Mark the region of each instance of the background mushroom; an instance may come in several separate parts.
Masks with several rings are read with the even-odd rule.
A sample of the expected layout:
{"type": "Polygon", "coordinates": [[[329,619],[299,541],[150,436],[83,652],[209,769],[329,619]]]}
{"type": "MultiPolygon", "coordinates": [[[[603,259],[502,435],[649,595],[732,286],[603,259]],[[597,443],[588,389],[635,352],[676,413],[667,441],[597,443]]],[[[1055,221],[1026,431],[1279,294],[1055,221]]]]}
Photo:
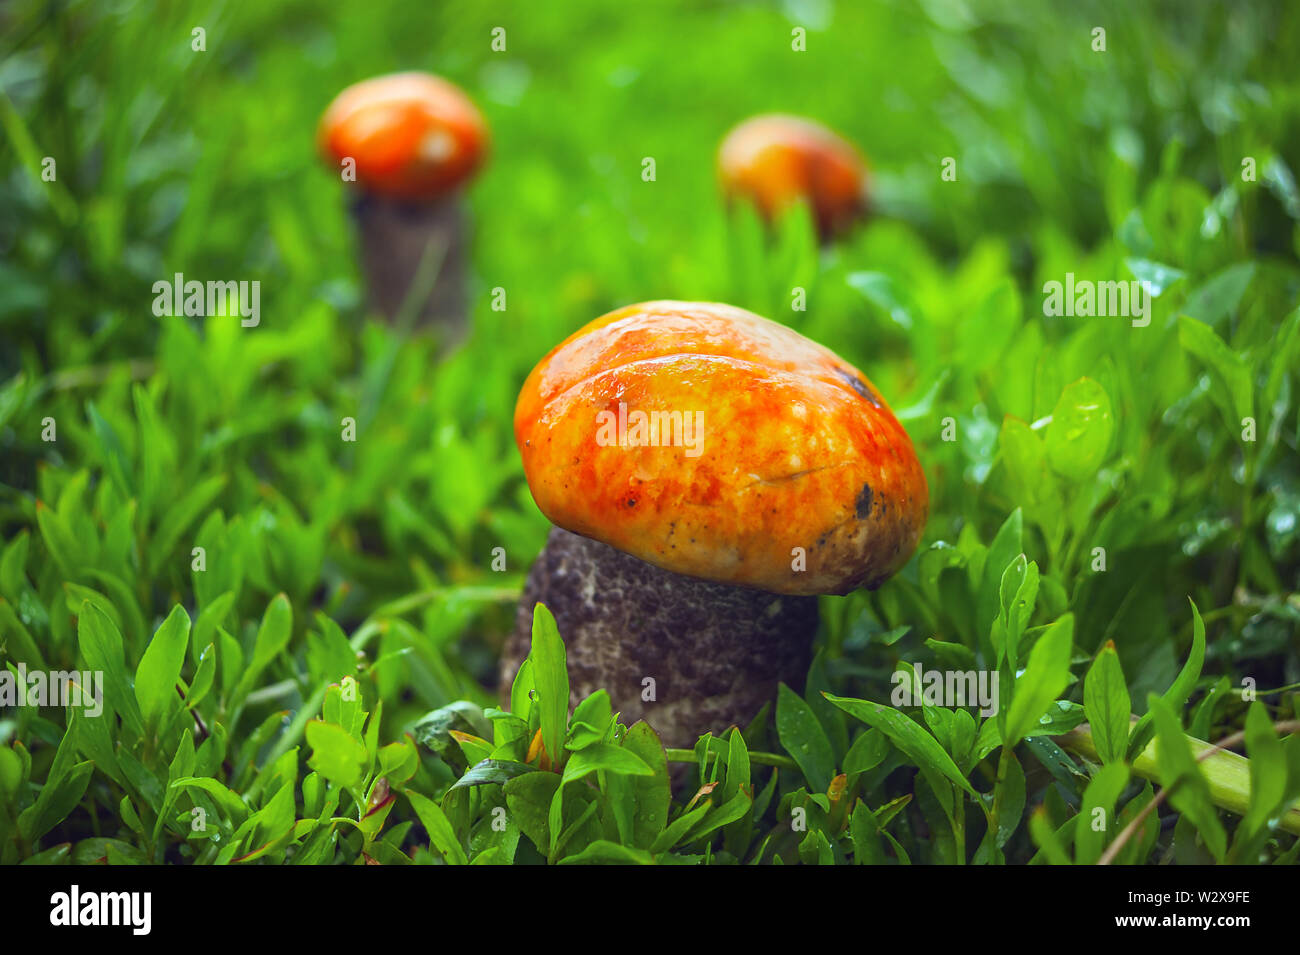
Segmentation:
{"type": "Polygon", "coordinates": [[[461,199],[462,188],[485,160],[488,138],[486,123],[470,99],[454,84],[427,73],[405,72],[368,79],[341,91],[322,116],[318,135],[321,150],[340,174],[350,164],[357,187],[351,208],[359,229],[362,260],[371,308],[394,319],[409,295],[415,295],[420,323],[439,327],[448,343],[460,337],[465,324],[465,217],[461,199]]]}
{"type": "Polygon", "coordinates": [[[752,117],[734,128],[724,139],[719,149],[719,173],[724,194],[730,200],[741,196],[753,202],[761,215],[770,225],[802,199],[810,206],[820,238],[824,243],[842,235],[866,212],[868,205],[868,172],[861,156],[852,144],[823,125],[812,120],[784,114],[769,114],[752,117]]]}
{"type": "Polygon", "coordinates": [[[700,733],[746,722],[775,691],[778,680],[801,686],[818,620],[816,596],[876,586],[901,567],[916,547],[928,513],[928,489],[909,437],[864,375],[828,350],[786,327],[726,304],[659,301],[622,308],[590,323],[554,349],[530,374],[516,403],[515,432],[533,499],[556,527],[530,572],[502,669],[505,689],[528,650],[533,605],[540,600],[552,610],[566,642],[574,700],[604,686],[628,723],[645,718],[670,745],[690,745],[700,733]]]}

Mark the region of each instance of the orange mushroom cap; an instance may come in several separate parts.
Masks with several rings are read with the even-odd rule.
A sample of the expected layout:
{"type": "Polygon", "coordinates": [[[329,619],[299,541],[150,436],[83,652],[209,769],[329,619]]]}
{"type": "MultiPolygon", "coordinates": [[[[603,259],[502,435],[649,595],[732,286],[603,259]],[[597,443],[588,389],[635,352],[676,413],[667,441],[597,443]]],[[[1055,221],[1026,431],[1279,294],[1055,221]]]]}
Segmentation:
{"type": "Polygon", "coordinates": [[[808,119],[782,114],[769,114],[750,118],[733,129],[724,139],[719,150],[719,173],[726,196],[748,196],[768,222],[776,220],[801,198],[810,204],[820,236],[825,240],[844,232],[865,210],[868,173],[856,147],[826,127],[808,119]]]}
{"type": "Polygon", "coordinates": [[[375,193],[406,200],[433,199],[464,183],[485,160],[488,141],[487,127],[481,114],[462,90],[438,76],[407,71],[366,80],[344,89],[327,108],[319,124],[318,138],[322,154],[337,162],[350,157],[355,161],[357,181],[375,193]]]}
{"type": "Polygon", "coordinates": [[[529,486],[540,509],[555,524],[678,574],[787,594],[843,593],[880,583],[905,563],[917,544],[928,514],[928,487],[910,438],[864,375],[830,351],[782,325],[724,304],[660,301],[620,308],[588,324],[551,351],[528,376],[516,405],[515,434],[529,486]]]}

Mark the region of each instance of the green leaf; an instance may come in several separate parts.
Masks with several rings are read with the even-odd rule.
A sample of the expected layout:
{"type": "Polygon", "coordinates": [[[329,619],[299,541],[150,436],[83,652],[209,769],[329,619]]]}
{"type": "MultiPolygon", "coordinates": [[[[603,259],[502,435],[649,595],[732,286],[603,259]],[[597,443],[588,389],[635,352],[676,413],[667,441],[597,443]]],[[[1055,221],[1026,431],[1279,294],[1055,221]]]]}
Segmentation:
{"type": "Polygon", "coordinates": [[[870,272],[864,271],[849,273],[846,278],[847,284],[859,292],[870,302],[881,310],[895,324],[901,329],[908,330],[912,328],[914,323],[913,314],[914,308],[901,287],[890,275],[882,272],[870,272]]]}
{"type": "MultiPolygon", "coordinates": [[[[1087,718],[1083,707],[1068,700],[1056,700],[1025,734],[1023,740],[1037,743],[1042,737],[1059,736],[1082,724],[1087,718]]],[[[972,765],[987,756],[989,752],[1002,745],[1001,731],[995,718],[990,718],[981,725],[969,759],[972,765]]]]}
{"type": "Polygon", "coordinates": [[[1139,282],[1146,283],[1153,298],[1158,297],[1173,284],[1187,276],[1184,271],[1162,263],[1139,258],[1125,258],[1125,265],[1139,282]]]}
{"type": "Polygon", "coordinates": [[[143,722],[134,691],[126,674],[122,636],[110,618],[93,603],[83,603],[78,619],[78,638],[82,659],[87,669],[104,673],[105,715],[111,710],[119,713],[126,724],[137,736],[143,735],[143,722]]]}
{"type": "Polygon", "coordinates": [[[644,850],[625,846],[606,840],[596,840],[580,852],[559,861],[560,865],[590,864],[595,865],[653,865],[654,860],[650,853],[644,850]]]}
{"type": "Polygon", "coordinates": [[[386,778],[391,785],[401,785],[415,775],[419,768],[419,751],[407,737],[401,740],[381,747],[378,753],[379,769],[377,774],[386,778]]]}
{"type": "MultiPolygon", "coordinates": [[[[1206,637],[1204,623],[1197,607],[1189,598],[1193,616],[1193,645],[1188,658],[1174,682],[1162,697],[1174,712],[1181,712],[1199,678],[1204,661],[1206,648],[1206,637]]],[[[1152,714],[1148,711],[1133,726],[1128,745],[1127,756],[1130,762],[1145,749],[1153,734],[1152,714]]]]}
{"type": "Polygon", "coordinates": [[[651,776],[655,773],[648,765],[632,752],[616,744],[598,743],[573,753],[566,764],[563,775],[563,781],[567,783],[580,779],[593,772],[604,771],[620,775],[651,776]]]}
{"type": "Polygon", "coordinates": [[[613,726],[613,711],[608,692],[602,689],[596,691],[581,701],[574,710],[570,723],[566,747],[571,750],[577,750],[605,740],[613,726]]]}
{"type": "Polygon", "coordinates": [[[4,745],[0,745],[0,806],[9,803],[18,792],[23,783],[23,767],[22,760],[14,750],[4,745]]]}
{"type": "Polygon", "coordinates": [[[76,865],[125,864],[138,865],[147,863],[143,853],[138,849],[120,840],[98,837],[78,841],[72,849],[72,864],[76,865]]]}
{"type": "MultiPolygon", "coordinates": [[[[1117,864],[1130,865],[1137,864],[1149,858],[1160,832],[1158,814],[1150,813],[1139,826],[1136,833],[1122,849],[1116,859],[1117,864]]],[[[1146,782],[1141,792],[1127,803],[1118,815],[1117,829],[1121,832],[1137,817],[1154,798],[1154,790],[1150,782],[1146,782]]]]}
{"type": "Polygon", "coordinates": [[[830,741],[812,709],[802,698],[782,682],[779,686],[776,713],[776,726],[782,747],[791,755],[799,766],[813,791],[825,793],[835,773],[835,760],[830,741]]]}
{"type": "Polygon", "coordinates": [[[935,738],[918,724],[897,710],[874,702],[825,694],[827,699],[850,714],[884,733],[896,747],[912,759],[917,766],[938,773],[971,795],[977,795],[970,783],[935,738]]]}
{"type": "Polygon", "coordinates": [[[442,807],[430,799],[415,791],[408,789],[404,792],[429,835],[431,843],[450,864],[464,865],[468,864],[468,857],[442,807]]]}
{"type": "Polygon", "coordinates": [[[976,762],[980,761],[995,749],[1001,746],[1002,740],[1000,730],[996,718],[991,717],[985,720],[981,725],[978,732],[974,749],[972,753],[972,759],[976,762]]]}
{"type": "MultiPolygon", "coordinates": [[[[821,694],[821,690],[831,690],[831,685],[825,663],[825,650],[818,650],[809,668],[802,696],[813,711],[831,743],[833,752],[838,757],[843,755],[848,747],[848,724],[844,713],[829,703],[821,694]]],[[[884,634],[875,637],[886,645],[884,634]]],[[[905,631],[910,628],[897,628],[905,631]]]]}
{"type": "Polygon", "coordinates": [[[1130,728],[1131,700],[1113,641],[1107,641],[1085,677],[1084,688],[1084,708],[1091,726],[1093,740],[1102,763],[1122,761],[1125,757],[1130,728]]]}
{"type": "Polygon", "coordinates": [[[728,749],[726,759],[726,776],[728,789],[733,791],[741,787],[749,787],[751,776],[751,762],[747,746],[743,735],[738,728],[733,727],[728,738],[728,749]]]}
{"type": "Polygon", "coordinates": [[[1085,789],[1076,825],[1075,844],[1075,861],[1079,864],[1090,865],[1097,862],[1106,844],[1118,834],[1116,803],[1128,783],[1129,769],[1123,762],[1112,762],[1099,770],[1085,789]]]}
{"type": "Polygon", "coordinates": [[[1184,315],[1179,318],[1179,341],[1186,352],[1194,357],[1207,369],[1213,381],[1212,396],[1223,414],[1229,432],[1235,435],[1240,432],[1243,417],[1253,417],[1253,392],[1250,369],[1245,360],[1219,337],[1210,326],[1184,315]]]}
{"type": "Polygon", "coordinates": [[[1020,508],[1016,508],[1008,517],[999,529],[986,555],[979,587],[977,631],[981,639],[986,638],[1000,609],[1000,589],[1003,576],[1007,568],[1023,551],[1023,515],[1020,508]]]}
{"type": "Polygon", "coordinates": [[[1050,626],[1036,642],[1030,652],[1024,671],[1016,681],[1003,744],[1013,746],[1026,736],[1044,716],[1059,694],[1068,685],[1070,676],[1070,662],[1073,646],[1074,615],[1067,613],[1050,626]]]}
{"type": "Polygon", "coordinates": [[[430,749],[455,770],[462,770],[466,764],[463,752],[451,734],[455,731],[483,736],[490,735],[492,727],[479,706],[469,701],[460,700],[449,704],[427,714],[416,723],[413,732],[416,742],[430,749]]]}
{"type": "Polygon", "coordinates": [[[65,578],[76,578],[82,564],[77,539],[64,516],[58,513],[42,502],[38,500],[36,506],[37,522],[47,549],[65,578]]]}
{"type": "Polygon", "coordinates": [[[742,790],[738,790],[736,794],[721,804],[715,807],[691,833],[692,840],[700,839],[711,833],[743,818],[752,806],[753,800],[751,796],[742,790]]]}
{"type": "Polygon", "coordinates": [[[170,708],[180,703],[176,688],[185,658],[191,622],[184,608],[177,604],[155,633],[139,662],[136,672],[135,692],[146,726],[156,729],[170,708]]]}
{"type": "Polygon", "coordinates": [[[1052,865],[1070,865],[1071,861],[1061,841],[1059,834],[1052,826],[1048,818],[1045,807],[1040,805],[1030,817],[1029,828],[1031,836],[1043,855],[1052,865]]]}
{"type": "Polygon", "coordinates": [[[652,853],[657,854],[671,849],[684,839],[691,830],[709,811],[712,807],[712,801],[706,798],[693,808],[672,821],[659,835],[655,840],[651,848],[652,853]]]}
{"type": "Polygon", "coordinates": [[[1211,797],[1209,786],[1202,773],[1172,705],[1164,699],[1151,694],[1147,703],[1152,714],[1156,738],[1156,759],[1162,785],[1169,791],[1168,802],[1193,824],[1216,860],[1222,860],[1226,852],[1226,835],[1211,797]]]}
{"type": "Polygon", "coordinates": [[[211,690],[214,683],[216,668],[216,652],[213,644],[209,643],[199,656],[195,674],[185,701],[186,706],[191,709],[204,699],[211,690]]]}
{"type": "Polygon", "coordinates": [[[8,601],[0,596],[0,640],[5,648],[6,656],[16,663],[25,663],[29,669],[48,670],[44,657],[31,633],[18,616],[8,601]]]}
{"type": "Polygon", "coordinates": [[[492,745],[486,740],[476,736],[458,731],[453,731],[451,734],[469,763],[477,764],[492,757],[493,751],[492,745]]]}
{"type": "Polygon", "coordinates": [[[534,689],[533,670],[534,666],[531,659],[526,658],[519,667],[512,684],[510,699],[510,712],[528,724],[533,720],[533,708],[532,693],[534,689]]]}
{"type": "MultiPolygon", "coordinates": [[[[192,487],[171,506],[163,516],[151,539],[148,552],[150,573],[156,575],[174,552],[183,535],[203,513],[209,510],[226,485],[228,478],[222,473],[207,478],[192,487]]],[[[186,551],[188,566],[188,547],[186,551]]]]}
{"type": "Polygon", "coordinates": [[[101,414],[93,401],[87,401],[86,406],[87,416],[92,426],[108,473],[120,490],[124,499],[135,497],[133,485],[128,475],[125,452],[117,435],[110,424],[101,414]]]}
{"type": "Polygon", "coordinates": [[[1187,313],[1200,321],[1215,327],[1236,310],[1245,292],[1253,280],[1258,267],[1255,262],[1241,262],[1226,267],[1190,293],[1184,305],[1187,313]]]}
{"type": "Polygon", "coordinates": [[[344,678],[339,684],[332,684],[327,687],[321,710],[322,717],[325,722],[336,724],[360,743],[367,714],[363,709],[362,696],[358,685],[354,677],[349,676],[344,678]]]}
{"type": "Polygon", "coordinates": [[[1000,585],[1000,608],[998,618],[1000,626],[995,628],[994,646],[1001,644],[1005,648],[1006,658],[1013,671],[1019,667],[1019,648],[1022,637],[1035,608],[1040,580],[1040,575],[1036,562],[1026,561],[1025,556],[1020,553],[1005,570],[1000,585]]]}
{"type": "Polygon", "coordinates": [[[89,783],[95,765],[89,761],[76,762],[77,748],[71,734],[66,732],[56,751],[48,775],[33,804],[19,815],[19,827],[27,841],[34,843],[69,815],[81,800],[89,783]]]}
{"type": "Polygon", "coordinates": [[[519,762],[495,759],[484,759],[466,772],[451,788],[456,789],[491,784],[504,784],[511,779],[537,770],[535,766],[519,762]]]}
{"type": "Polygon", "coordinates": [[[255,639],[252,657],[239,678],[234,694],[234,701],[242,702],[254,686],[258,676],[275,657],[287,647],[292,633],[292,608],[287,596],[280,592],[269,604],[264,614],[255,639]]]}
{"type": "Polygon", "coordinates": [[[279,593],[269,604],[264,614],[256,636],[250,668],[252,673],[260,673],[288,644],[292,630],[292,609],[288,597],[283,593],[279,593]]]}
{"type": "Polygon", "coordinates": [[[1093,477],[1107,457],[1115,432],[1115,423],[1109,397],[1103,387],[1095,381],[1086,377],[1067,385],[1054,409],[1045,436],[1047,462],[1054,472],[1071,481],[1080,482],[1093,477]]]}
{"type": "Polygon", "coordinates": [[[1048,507],[1054,507],[1059,498],[1058,480],[1048,466],[1045,442],[1030,426],[1020,419],[1008,416],[1004,420],[999,436],[999,445],[1003,462],[1015,493],[1015,499],[1024,503],[1032,515],[1040,514],[1048,507]]]}
{"type": "Polygon", "coordinates": [[[306,739],[314,750],[308,764],[324,777],[342,787],[355,787],[361,782],[367,758],[366,747],[344,728],[334,723],[314,720],[306,725],[306,739]]]}
{"type": "Polygon", "coordinates": [[[546,752],[557,765],[563,757],[568,718],[569,688],[566,653],[554,617],[546,606],[538,602],[534,609],[531,650],[528,658],[533,661],[532,674],[536,696],[535,703],[540,709],[540,727],[546,752]]]}
{"type": "Polygon", "coordinates": [[[1252,834],[1262,830],[1269,820],[1280,812],[1287,792],[1287,762],[1283,744],[1278,738],[1266,708],[1260,701],[1254,701],[1248,710],[1245,725],[1245,738],[1250,766],[1250,804],[1242,825],[1245,831],[1252,834]]]}
{"type": "Polygon", "coordinates": [[[644,722],[637,722],[624,734],[623,747],[652,769],[652,776],[615,777],[630,788],[633,802],[632,841],[637,848],[648,849],[667,825],[670,806],[670,785],[666,753],[658,737],[650,726],[644,722]]]}
{"type": "Polygon", "coordinates": [[[861,865],[883,865],[886,861],[881,840],[881,830],[876,817],[863,801],[859,800],[855,805],[850,817],[850,833],[854,848],[854,863],[861,865]]]}
{"type": "Polygon", "coordinates": [[[842,766],[845,773],[855,773],[864,772],[874,768],[884,760],[889,750],[888,738],[877,729],[869,728],[855,739],[844,758],[842,766]]]}
{"type": "Polygon", "coordinates": [[[242,861],[249,861],[275,850],[277,843],[293,830],[295,819],[294,813],[295,805],[294,794],[295,780],[291,778],[284,781],[264,807],[253,816],[253,829],[250,841],[253,846],[258,847],[242,861]]]}
{"type": "Polygon", "coordinates": [[[823,832],[819,830],[811,830],[804,838],[799,845],[798,850],[800,861],[806,865],[833,865],[835,860],[833,848],[823,832]]]}
{"type": "Polygon", "coordinates": [[[560,786],[561,778],[557,773],[536,771],[507,781],[503,789],[511,822],[518,825],[520,830],[533,844],[538,851],[544,854],[548,853],[550,844],[549,823],[549,808],[560,786]]]}
{"type": "Polygon", "coordinates": [[[199,789],[214,797],[219,808],[235,826],[241,825],[248,817],[248,807],[238,795],[218,781],[209,777],[197,777],[187,776],[178,778],[170,783],[172,787],[188,789],[199,789]]]}
{"type": "Polygon", "coordinates": [[[1021,823],[1027,799],[1026,778],[1023,768],[1013,752],[1008,753],[1007,772],[1004,783],[1003,801],[1000,809],[996,847],[1000,849],[1004,847],[1021,823]]]}

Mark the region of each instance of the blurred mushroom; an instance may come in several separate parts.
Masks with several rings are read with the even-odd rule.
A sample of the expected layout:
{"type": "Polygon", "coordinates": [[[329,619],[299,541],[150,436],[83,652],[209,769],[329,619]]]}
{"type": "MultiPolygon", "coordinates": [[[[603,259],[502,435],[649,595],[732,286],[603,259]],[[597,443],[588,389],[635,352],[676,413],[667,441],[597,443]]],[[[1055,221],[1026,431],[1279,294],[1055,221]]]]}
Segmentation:
{"type": "Polygon", "coordinates": [[[724,139],[719,150],[719,171],[723,192],[729,201],[741,196],[754,203],[763,219],[771,225],[800,200],[808,203],[823,244],[844,234],[868,209],[868,173],[856,147],[826,127],[806,118],[780,114],[754,116],[734,128],[724,139]]]}
{"type": "Polygon", "coordinates": [[[518,398],[514,427],[529,487],[541,511],[557,526],[530,572],[502,670],[504,692],[529,649],[532,609],[539,600],[553,611],[566,644],[574,699],[605,687],[627,723],[645,718],[670,746],[690,746],[699,734],[746,722],[774,695],[778,681],[802,686],[818,621],[817,596],[877,586],[906,562],[920,537],[928,511],[928,488],[910,439],[864,375],[826,349],[781,325],[725,304],[660,301],[630,306],[597,319],[556,347],[529,375],[518,398]]]}
{"type": "Polygon", "coordinates": [[[421,324],[438,326],[448,341],[461,337],[465,321],[465,217],[461,199],[462,188],[486,159],[488,136],[485,122],[476,107],[458,87],[434,75],[410,71],[373,78],[350,86],[338,95],[323,114],[318,133],[320,149],[341,173],[353,172],[358,189],[350,207],[359,228],[362,258],[371,309],[395,319],[409,292],[425,300],[417,302],[421,324]],[[431,286],[412,290],[423,263],[431,286]]]}

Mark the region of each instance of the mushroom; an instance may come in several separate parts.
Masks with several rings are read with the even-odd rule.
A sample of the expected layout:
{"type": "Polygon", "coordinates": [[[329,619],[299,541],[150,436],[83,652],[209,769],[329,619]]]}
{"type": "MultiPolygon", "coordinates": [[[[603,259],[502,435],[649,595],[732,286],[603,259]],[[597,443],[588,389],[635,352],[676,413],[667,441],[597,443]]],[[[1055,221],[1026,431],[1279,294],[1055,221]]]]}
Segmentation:
{"type": "Polygon", "coordinates": [[[398,315],[428,254],[427,270],[438,269],[434,286],[415,289],[415,295],[428,295],[418,314],[424,323],[440,326],[449,342],[461,336],[465,321],[465,218],[460,191],[485,160],[488,136],[484,118],[463,91],[447,80],[426,73],[404,72],[368,79],[343,90],[324,112],[317,132],[321,151],[347,179],[354,178],[358,188],[351,210],[360,232],[362,258],[371,308],[392,319],[398,315]]]}
{"type": "Polygon", "coordinates": [[[908,561],[920,537],[928,512],[928,487],[909,437],[866,376],[831,352],[780,324],[726,304],[660,301],[628,306],[597,319],[555,347],[529,374],[517,402],[514,431],[532,496],[555,527],[529,574],[503,664],[503,693],[529,650],[533,607],[540,600],[553,612],[566,646],[574,700],[604,687],[628,723],[645,718],[670,746],[690,746],[699,734],[745,723],[774,695],[779,681],[801,687],[818,623],[817,596],[876,587],[908,561]]]}
{"type": "Polygon", "coordinates": [[[844,234],[866,211],[868,204],[868,174],[863,159],[852,144],[821,124],[805,118],[781,114],[769,114],[752,117],[734,128],[724,139],[719,150],[719,173],[724,194],[729,201],[742,196],[753,202],[764,219],[771,225],[800,200],[809,203],[821,241],[827,242],[844,234]]]}

